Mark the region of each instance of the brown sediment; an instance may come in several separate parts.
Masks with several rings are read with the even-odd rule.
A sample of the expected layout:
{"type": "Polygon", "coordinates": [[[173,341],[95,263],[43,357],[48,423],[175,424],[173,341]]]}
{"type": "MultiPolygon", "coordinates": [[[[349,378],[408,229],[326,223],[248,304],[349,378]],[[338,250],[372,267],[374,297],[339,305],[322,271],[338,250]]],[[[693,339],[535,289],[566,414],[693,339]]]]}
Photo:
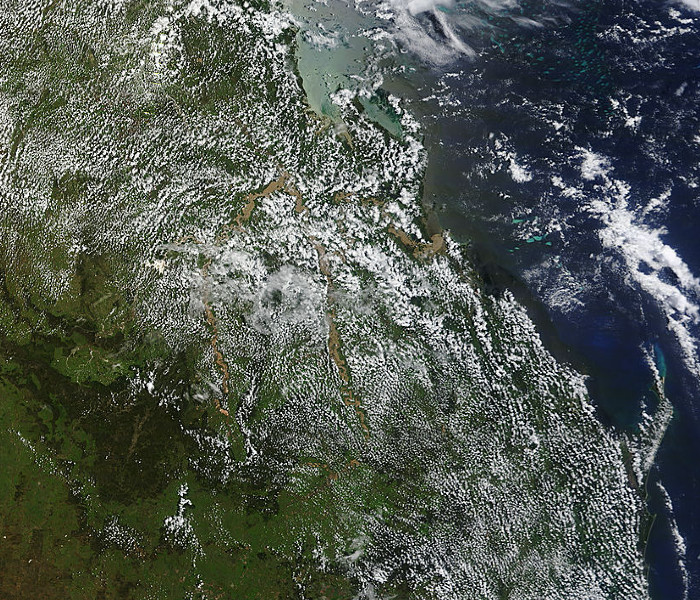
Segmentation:
{"type": "Polygon", "coordinates": [[[308,207],[304,203],[303,198],[300,192],[291,184],[285,184],[285,191],[291,196],[295,199],[295,213],[300,214],[305,211],[307,212],[309,211],[308,207]]]}
{"type": "MultiPolygon", "coordinates": [[[[326,279],[328,305],[327,316],[329,325],[328,340],[328,350],[331,358],[336,366],[341,383],[341,395],[346,406],[352,406],[362,428],[365,438],[369,438],[370,433],[361,401],[353,392],[350,373],[341,349],[342,343],[336,324],[336,310],[333,295],[333,284],[325,249],[318,241],[310,237],[318,256],[319,269],[326,279]]],[[[309,211],[300,192],[289,182],[290,174],[280,166],[281,175],[266,185],[261,191],[248,194],[245,198],[245,204],[233,221],[224,227],[222,233],[217,236],[217,242],[227,239],[229,231],[239,229],[249,221],[255,209],[257,200],[267,197],[276,192],[282,191],[295,199],[294,211],[298,214],[309,211]]],[[[442,233],[434,233],[430,238],[430,242],[417,241],[406,232],[390,223],[387,230],[404,246],[409,249],[415,258],[426,258],[445,251],[445,241],[442,233]]],[[[204,303],[207,322],[212,330],[211,345],[214,353],[215,361],[223,376],[222,389],[224,396],[229,394],[229,373],[227,364],[218,346],[218,332],[214,315],[210,305],[205,298],[204,303]]],[[[341,203],[356,195],[352,192],[337,191],[333,197],[333,203],[341,203]]],[[[359,199],[362,205],[383,206],[383,202],[373,197],[359,199]]],[[[228,418],[228,413],[217,400],[217,409],[228,418]]],[[[206,278],[207,264],[203,269],[203,273],[206,278]]],[[[383,217],[389,216],[382,210],[383,217]]]]}
{"type": "Polygon", "coordinates": [[[329,324],[328,349],[331,357],[336,366],[341,382],[341,395],[346,406],[352,406],[360,422],[365,438],[369,438],[369,429],[366,423],[366,417],[360,400],[356,398],[351,387],[350,376],[347,364],[341,352],[341,339],[335,322],[336,314],[332,292],[333,285],[325,249],[321,244],[313,239],[318,258],[320,271],[325,276],[327,283],[329,309],[327,313],[329,324]]]}
{"type": "MultiPolygon", "coordinates": [[[[333,195],[332,200],[334,204],[339,204],[357,197],[357,193],[353,192],[338,191],[333,195]]],[[[372,205],[382,207],[386,203],[374,197],[362,197],[358,199],[360,203],[363,207],[365,206],[372,205]]]]}
{"type": "Polygon", "coordinates": [[[442,233],[436,233],[431,236],[431,244],[426,245],[426,251],[430,253],[435,254],[442,252],[445,248],[445,241],[444,237],[442,233]]]}
{"type": "Polygon", "coordinates": [[[407,233],[400,229],[397,229],[392,223],[388,228],[389,233],[394,236],[398,238],[403,245],[411,249],[416,249],[420,247],[420,244],[409,236],[407,233]]]}
{"type": "Polygon", "coordinates": [[[382,207],[384,206],[385,202],[374,197],[367,197],[361,199],[361,205],[364,206],[372,205],[382,207]]]}
{"type": "Polygon", "coordinates": [[[243,223],[249,220],[255,207],[255,201],[258,197],[254,195],[248,195],[246,203],[239,214],[236,217],[234,221],[239,228],[243,223]]]}
{"type": "Polygon", "coordinates": [[[314,130],[314,136],[319,136],[330,128],[333,127],[335,135],[343,139],[351,149],[354,148],[352,136],[348,130],[347,125],[342,121],[337,121],[325,115],[320,114],[310,106],[308,106],[305,112],[314,120],[319,123],[318,127],[314,130]]]}
{"type": "MultiPolygon", "coordinates": [[[[210,344],[214,353],[215,361],[222,375],[222,386],[221,386],[223,397],[227,399],[229,392],[229,371],[228,366],[218,346],[218,329],[213,311],[208,301],[206,292],[203,301],[205,312],[206,320],[212,332],[212,336],[210,340],[210,344]]],[[[223,415],[228,418],[230,413],[224,408],[223,408],[219,399],[215,397],[214,399],[217,410],[223,415]]],[[[210,259],[202,266],[202,276],[206,279],[211,261],[210,259]]]]}
{"type": "Polygon", "coordinates": [[[445,241],[442,233],[436,233],[431,236],[431,241],[427,243],[415,240],[404,231],[391,224],[388,228],[388,232],[399,240],[401,244],[410,249],[416,258],[426,258],[444,251],[445,247],[445,241]]]}
{"type": "Polygon", "coordinates": [[[328,469],[329,465],[326,463],[322,463],[310,461],[306,463],[307,465],[312,467],[324,469],[328,469]]]}
{"type": "MultiPolygon", "coordinates": [[[[222,385],[221,387],[224,399],[228,396],[229,390],[229,371],[228,366],[218,346],[218,329],[213,311],[208,300],[208,290],[206,290],[202,299],[203,304],[205,308],[205,314],[206,320],[212,332],[212,336],[210,340],[210,344],[214,353],[215,361],[222,375],[222,385]]],[[[190,234],[177,239],[177,243],[191,242],[202,245],[202,242],[190,234]]],[[[229,412],[221,405],[221,401],[217,398],[214,399],[217,410],[224,416],[229,417],[229,412]]],[[[201,276],[206,280],[211,262],[211,258],[205,262],[201,269],[201,276]]]]}
{"type": "Polygon", "coordinates": [[[320,469],[325,472],[328,479],[331,480],[335,480],[338,478],[338,474],[330,469],[328,463],[323,463],[310,461],[310,462],[305,463],[309,466],[320,469]]]}
{"type": "Polygon", "coordinates": [[[330,466],[327,463],[307,462],[306,465],[321,469],[327,472],[326,480],[303,497],[305,502],[321,492],[331,484],[346,474],[352,469],[360,466],[361,462],[355,459],[350,459],[343,467],[336,471],[331,470],[330,466]]]}
{"type": "Polygon", "coordinates": [[[351,135],[347,129],[341,129],[337,131],[337,135],[344,139],[344,140],[348,145],[350,149],[354,149],[354,147],[353,140],[351,135]]]}
{"type": "MultiPolygon", "coordinates": [[[[229,373],[227,364],[224,359],[222,354],[218,347],[218,331],[214,315],[212,310],[208,303],[204,302],[205,308],[206,319],[212,331],[211,345],[214,352],[215,360],[222,374],[222,391],[225,396],[227,396],[229,392],[228,382],[229,380],[229,373]]],[[[221,412],[225,410],[218,406],[221,412]]]]}
{"type": "Polygon", "coordinates": [[[316,136],[318,136],[325,132],[331,126],[331,122],[329,120],[324,122],[319,120],[320,122],[319,126],[315,129],[314,134],[316,136]]]}
{"type": "Polygon", "coordinates": [[[249,193],[245,198],[245,203],[238,215],[234,218],[233,222],[225,226],[222,233],[218,236],[217,241],[221,241],[222,239],[226,239],[228,232],[235,229],[240,229],[245,223],[249,221],[256,206],[256,202],[258,199],[270,196],[271,194],[284,188],[288,175],[285,171],[281,176],[271,182],[260,192],[249,193]]]}
{"type": "Polygon", "coordinates": [[[257,200],[268,197],[275,192],[282,191],[295,198],[295,210],[298,215],[309,208],[305,206],[301,193],[289,182],[290,174],[286,171],[282,171],[281,175],[276,179],[269,183],[262,191],[249,194],[245,198],[245,204],[239,213],[232,222],[224,227],[222,233],[217,237],[217,241],[225,240],[229,231],[239,229],[250,220],[256,205],[257,200]]]}
{"type": "Polygon", "coordinates": [[[335,472],[331,472],[329,476],[329,482],[337,480],[340,476],[344,475],[349,472],[353,468],[358,467],[361,463],[356,459],[352,459],[347,462],[343,468],[335,472]]]}
{"type": "Polygon", "coordinates": [[[190,241],[194,243],[200,245],[204,243],[192,235],[188,234],[180,238],[175,242],[179,244],[184,243],[190,241]]]}
{"type": "Polygon", "coordinates": [[[240,227],[249,220],[255,207],[256,200],[269,196],[273,193],[283,189],[289,176],[285,171],[279,178],[271,182],[260,192],[249,194],[246,198],[246,203],[241,211],[234,221],[238,227],[240,227]]]}
{"type": "Polygon", "coordinates": [[[339,203],[343,202],[347,199],[352,197],[353,195],[352,193],[341,191],[339,191],[334,194],[332,199],[334,203],[339,203]]]}
{"type": "MultiPolygon", "coordinates": [[[[245,199],[245,204],[232,223],[224,227],[224,231],[217,237],[217,241],[226,240],[228,232],[234,229],[240,229],[251,217],[258,199],[267,197],[276,192],[283,191],[296,199],[295,209],[298,214],[309,209],[304,205],[301,193],[292,185],[288,183],[289,177],[288,171],[282,171],[280,176],[265,186],[262,191],[249,194],[245,199]]],[[[222,393],[225,398],[229,393],[229,371],[228,366],[218,345],[218,330],[214,314],[205,294],[203,301],[207,323],[212,331],[211,346],[214,353],[215,361],[222,375],[222,393]]],[[[220,405],[219,398],[215,399],[217,410],[225,416],[229,417],[228,411],[220,405]]],[[[206,279],[211,261],[209,260],[202,268],[202,276],[206,279]]],[[[185,241],[189,238],[196,243],[202,243],[191,236],[187,236],[179,241],[185,241]]]]}

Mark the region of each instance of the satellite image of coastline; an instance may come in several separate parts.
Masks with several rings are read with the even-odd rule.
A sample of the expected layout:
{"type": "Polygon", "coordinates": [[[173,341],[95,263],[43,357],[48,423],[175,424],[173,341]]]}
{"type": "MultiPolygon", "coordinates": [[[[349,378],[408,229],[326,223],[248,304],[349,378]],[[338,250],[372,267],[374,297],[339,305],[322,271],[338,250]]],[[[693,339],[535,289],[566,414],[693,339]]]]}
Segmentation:
{"type": "Polygon", "coordinates": [[[691,600],[700,598],[700,4],[691,0],[0,0],[0,600],[691,600]]]}

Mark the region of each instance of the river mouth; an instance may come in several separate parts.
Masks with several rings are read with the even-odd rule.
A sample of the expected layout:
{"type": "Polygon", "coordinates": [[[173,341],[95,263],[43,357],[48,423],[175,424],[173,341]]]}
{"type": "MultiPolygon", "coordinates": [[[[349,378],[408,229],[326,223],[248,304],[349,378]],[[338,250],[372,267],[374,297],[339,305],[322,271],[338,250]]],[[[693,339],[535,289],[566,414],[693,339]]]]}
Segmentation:
{"type": "MultiPolygon", "coordinates": [[[[554,20],[548,3],[368,2],[297,5],[297,16],[263,2],[72,3],[68,0],[47,6],[14,3],[0,13],[0,137],[7,142],[0,150],[0,328],[0,454],[6,457],[0,500],[9,540],[0,549],[0,597],[44,586],[47,597],[79,597],[394,598],[407,600],[588,597],[646,599],[644,480],[666,523],[683,588],[686,525],[672,480],[647,478],[673,410],[663,389],[673,396],[696,312],[694,264],[664,230],[674,191],[643,188],[645,172],[660,183],[658,131],[642,148],[653,160],[624,162],[650,121],[636,100],[616,96],[600,12],[560,8],[554,20]],[[640,373],[631,402],[623,358],[640,373]],[[624,385],[605,387],[607,372],[624,385]]],[[[677,112],[694,87],[671,86],[677,112]]]]}
{"type": "MultiPolygon", "coordinates": [[[[329,84],[371,98],[377,91],[402,98],[422,124],[428,157],[423,204],[453,237],[469,246],[498,285],[519,290],[519,297],[530,307],[552,352],[588,374],[588,388],[603,421],[618,430],[634,431],[645,412],[656,408],[655,381],[661,364],[668,394],[675,406],[679,423],[669,433],[653,476],[651,510],[659,515],[650,538],[651,587],[657,598],[679,598],[699,584],[700,568],[674,540],[680,535],[690,547],[698,547],[700,535],[690,515],[693,503],[700,501],[700,472],[680,449],[695,447],[700,436],[700,421],[695,401],[700,386],[697,356],[700,255],[690,241],[700,222],[695,193],[697,173],[693,107],[698,95],[695,50],[700,33],[693,15],[678,4],[630,9],[618,1],[601,1],[590,6],[553,3],[477,4],[466,7],[450,2],[384,3],[383,9],[342,12],[350,26],[335,21],[338,52],[306,46],[304,57],[316,55],[321,64],[328,52],[336,58],[329,84]],[[683,482],[679,475],[678,460],[690,475],[683,482]],[[373,74],[366,82],[357,75],[363,69],[373,74]]],[[[302,18],[330,30],[334,11],[318,4],[302,18]]]]}

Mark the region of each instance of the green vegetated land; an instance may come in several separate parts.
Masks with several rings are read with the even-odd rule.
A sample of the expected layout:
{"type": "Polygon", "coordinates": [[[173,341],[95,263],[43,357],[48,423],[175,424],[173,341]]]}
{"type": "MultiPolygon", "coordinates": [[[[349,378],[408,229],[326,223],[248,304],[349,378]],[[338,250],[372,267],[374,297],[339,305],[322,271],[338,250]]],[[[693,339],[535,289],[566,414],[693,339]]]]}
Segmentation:
{"type": "Polygon", "coordinates": [[[573,599],[591,590],[611,599],[645,595],[639,533],[644,506],[623,458],[624,443],[596,422],[578,376],[548,356],[526,316],[509,296],[486,296],[455,243],[425,233],[418,199],[424,159],[415,124],[380,92],[370,119],[359,100],[342,107],[342,121],[314,114],[303,98],[304,74],[295,70],[295,26],[269,7],[252,3],[119,0],[27,3],[1,0],[0,13],[0,598],[230,599],[473,598],[543,597],[558,590],[573,599]]]}

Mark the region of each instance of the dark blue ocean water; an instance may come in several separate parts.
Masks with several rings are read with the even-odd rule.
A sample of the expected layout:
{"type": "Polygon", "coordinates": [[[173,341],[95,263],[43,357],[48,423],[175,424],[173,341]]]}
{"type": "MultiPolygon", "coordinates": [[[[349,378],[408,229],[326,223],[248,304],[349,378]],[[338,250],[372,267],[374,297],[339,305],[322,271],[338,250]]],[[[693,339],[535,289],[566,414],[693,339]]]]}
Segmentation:
{"type": "Polygon", "coordinates": [[[546,343],[557,356],[588,375],[588,386],[602,421],[622,432],[635,432],[643,411],[653,412],[659,400],[653,389],[659,375],[675,413],[647,483],[649,511],[656,516],[646,546],[651,591],[656,600],[700,598],[700,200],[700,14],[679,1],[621,0],[463,0],[310,3],[289,0],[316,33],[299,39],[298,58],[311,104],[319,111],[331,110],[329,94],[339,87],[366,86],[381,74],[381,88],[404,99],[422,122],[429,159],[423,198],[444,227],[468,244],[488,284],[513,290],[530,311],[546,343]]]}
{"type": "MultiPolygon", "coordinates": [[[[540,326],[556,353],[590,375],[589,387],[602,419],[619,430],[634,431],[642,409],[655,408],[653,363],[665,378],[665,390],[676,411],[647,485],[650,512],[657,515],[646,547],[651,591],[656,599],[700,598],[700,410],[697,359],[700,250],[700,15],[677,3],[601,0],[567,7],[540,2],[486,15],[474,4],[441,9],[453,31],[464,35],[478,55],[418,68],[412,80],[423,82],[412,107],[425,121],[430,160],[424,198],[455,236],[469,242],[488,279],[515,288],[537,316],[540,326]],[[485,26],[467,31],[460,29],[460,10],[479,15],[485,26]]],[[[419,17],[435,39],[446,33],[438,18],[428,13],[419,17]]]]}

